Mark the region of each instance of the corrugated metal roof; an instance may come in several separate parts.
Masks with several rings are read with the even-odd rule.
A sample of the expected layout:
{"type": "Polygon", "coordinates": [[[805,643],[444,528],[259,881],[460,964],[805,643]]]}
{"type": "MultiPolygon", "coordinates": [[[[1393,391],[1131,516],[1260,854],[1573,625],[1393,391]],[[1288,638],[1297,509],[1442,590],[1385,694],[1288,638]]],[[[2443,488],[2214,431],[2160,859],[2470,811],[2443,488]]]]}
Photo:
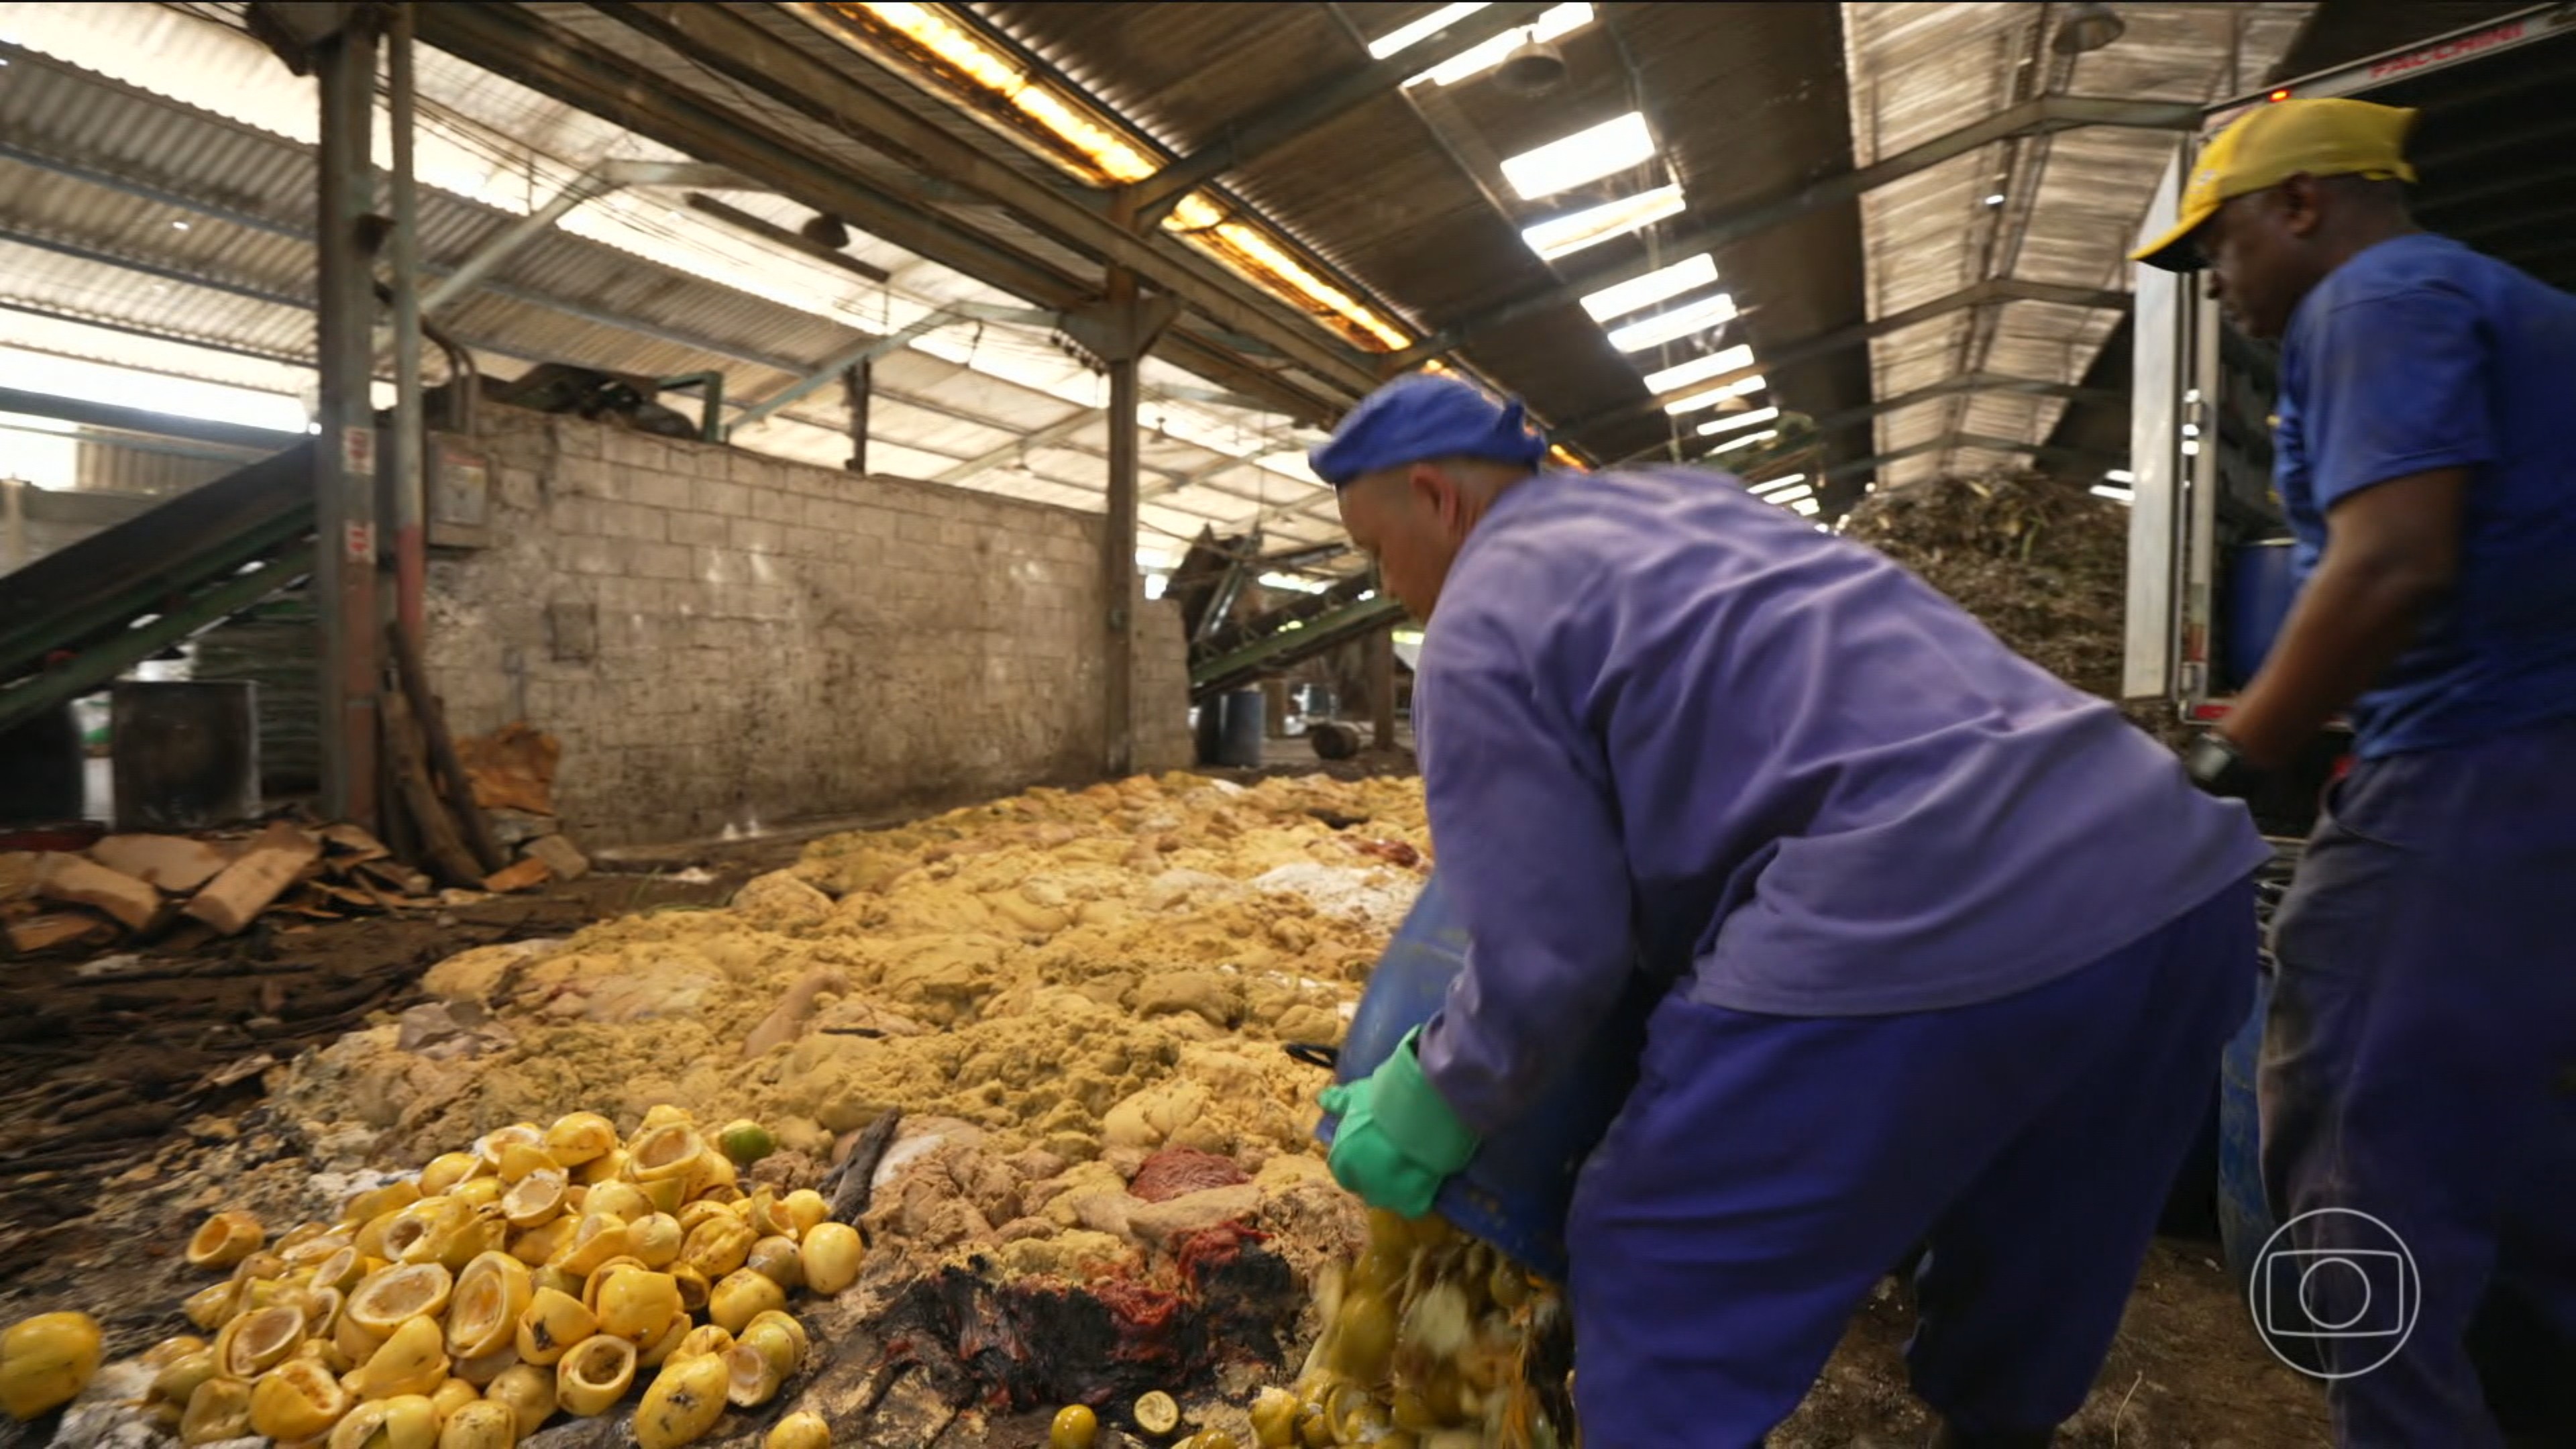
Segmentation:
{"type": "MultiPolygon", "coordinates": [[[[0,228],[26,240],[0,243],[0,338],[126,364],[151,364],[158,350],[139,336],[74,327],[73,318],[286,360],[311,354],[310,286],[312,82],[288,76],[256,43],[207,20],[152,5],[0,6],[0,44],[20,45],[0,92],[0,228]],[[115,77],[66,64],[47,48],[111,67],[115,77]]],[[[746,238],[680,207],[678,192],[652,189],[585,205],[439,316],[499,374],[540,358],[656,375],[719,369],[735,403],[762,398],[851,343],[922,316],[926,306],[1018,300],[864,235],[848,252],[897,273],[905,300],[830,266],[746,238]]],[[[436,273],[460,259],[602,156],[679,159],[615,126],[427,49],[421,55],[424,181],[450,182],[473,195],[424,184],[422,251],[436,273]]],[[[1102,398],[1100,381],[1030,327],[965,322],[877,361],[870,459],[877,470],[935,478],[1102,398]]],[[[1260,439],[1285,420],[1201,401],[1219,390],[1157,359],[1145,370],[1150,408],[1176,415],[1165,480],[1226,464],[1231,438],[1260,439]]],[[[1104,464],[1098,431],[1033,455],[1030,473],[986,470],[969,485],[1096,509],[1104,464]]],[[[762,450],[836,467],[847,453],[833,385],[743,436],[762,450]]],[[[1259,505],[1198,490],[1160,500],[1147,513],[1153,527],[1195,533],[1203,507],[1227,530],[1248,526],[1259,505]]],[[[778,196],[726,191],[725,202],[792,229],[808,214],[778,196]]],[[[1286,523],[1283,536],[1311,542],[1333,531],[1313,521],[1286,523]]],[[[1263,473],[1275,491],[1320,491],[1291,473],[1263,473]]],[[[1148,534],[1147,552],[1176,558],[1179,543],[1148,534]]],[[[870,163],[890,184],[908,179],[881,156],[870,163]]],[[[210,353],[170,363],[203,376],[210,353]]]]}
{"type": "MultiPolygon", "coordinates": [[[[1865,165],[2042,94],[2201,102],[2254,85],[2283,54],[2313,6],[2284,3],[2123,5],[2124,34],[2104,49],[2073,57],[2057,55],[2046,43],[2065,7],[1999,3],[1843,4],[1856,161],[1865,165]]],[[[1902,311],[1994,277],[2124,290],[2131,271],[2124,254],[2176,143],[2169,133],[2099,127],[1992,145],[1882,186],[1862,199],[1871,317],[1902,311]]],[[[1891,398],[1970,371],[2069,384],[2080,380],[2119,317],[2115,312],[2020,301],[1941,316],[1884,336],[1870,344],[1876,395],[1891,398]]],[[[2066,404],[2020,394],[1979,393],[1943,397],[1879,416],[1877,451],[1888,452],[1962,434],[2041,442],[2066,404]]],[[[2013,466],[2022,458],[1949,446],[1881,466],[1877,482],[1889,487],[1950,471],[2013,466]]]]}
{"type": "MultiPolygon", "coordinates": [[[[1849,148],[1834,10],[1809,4],[1603,4],[1593,24],[1557,40],[1569,66],[1567,84],[1536,101],[1511,96],[1487,77],[1389,92],[1226,174],[1223,185],[1428,332],[1498,303],[1556,285],[1560,268],[1541,260],[1518,235],[1524,225],[1639,189],[1640,177],[1611,177],[1535,203],[1520,202],[1500,177],[1499,160],[1633,108],[1643,109],[1696,219],[1849,165],[1849,148]]],[[[1367,60],[1365,37],[1388,34],[1432,5],[975,4],[968,7],[1174,152],[1206,145],[1263,106],[1367,60]]],[[[1673,436],[1670,421],[1646,404],[1642,373],[1744,339],[1783,344],[1860,320],[1858,225],[1847,208],[1820,212],[1724,249],[1719,268],[1748,313],[1738,329],[1632,355],[1614,350],[1600,325],[1570,302],[1492,332],[1464,348],[1464,359],[1556,422],[1594,421],[1581,440],[1610,458],[1657,446],[1673,436]]],[[[1856,358],[1832,358],[1786,370],[1774,381],[1786,405],[1822,414],[1866,401],[1866,374],[1856,358]]],[[[1590,267],[1654,248],[1652,234],[1608,242],[1567,259],[1568,267],[1590,267]]]]}

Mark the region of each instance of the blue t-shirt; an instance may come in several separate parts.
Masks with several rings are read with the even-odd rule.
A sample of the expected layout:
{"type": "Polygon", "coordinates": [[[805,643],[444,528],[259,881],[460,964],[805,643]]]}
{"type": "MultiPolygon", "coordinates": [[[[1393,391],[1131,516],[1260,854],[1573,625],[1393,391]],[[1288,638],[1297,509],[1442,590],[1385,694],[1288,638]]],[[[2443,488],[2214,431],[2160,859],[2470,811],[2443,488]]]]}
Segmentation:
{"type": "Polygon", "coordinates": [[[2384,241],[2351,258],[2301,301],[2284,338],[2276,442],[2276,481],[2295,536],[2297,573],[2305,581],[2325,548],[2326,514],[2342,499],[2379,483],[2439,468],[2470,467],[2456,582],[2403,655],[2354,706],[2358,752],[2363,758],[2462,745],[2576,713],[2576,298],[2447,238],[2420,233],[2384,241]]]}

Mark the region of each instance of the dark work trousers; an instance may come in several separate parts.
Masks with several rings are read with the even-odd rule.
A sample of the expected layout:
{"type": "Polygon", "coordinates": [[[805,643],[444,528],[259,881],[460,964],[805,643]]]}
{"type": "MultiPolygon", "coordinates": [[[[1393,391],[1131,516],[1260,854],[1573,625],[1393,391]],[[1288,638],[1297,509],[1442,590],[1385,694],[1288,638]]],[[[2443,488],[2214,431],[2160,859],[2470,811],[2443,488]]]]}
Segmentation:
{"type": "Polygon", "coordinates": [[[1754,1446],[1800,1402],[1871,1286],[1916,1243],[1930,1245],[1915,1275],[1922,1322],[1908,1352],[1916,1391],[1957,1428],[1977,1432],[2044,1430],[2079,1408],[2107,1352],[2175,1173],[2206,1119],[2223,1044],[2249,1012],[2258,966],[2253,886],[2236,884],[2139,941],[2029,992],[1952,1010],[1872,1017],[1796,1018],[1747,1014],[1670,998],[1655,1010],[1639,1085],[1580,1175],[1568,1234],[1579,1416],[1587,1442],[1626,1449],[1754,1446]]]}
{"type": "Polygon", "coordinates": [[[2284,1227],[2253,1288],[2258,1316],[2270,1310],[2322,1355],[2339,1445],[2468,1448],[2504,1443],[2468,1348],[2473,1318],[2500,1307],[2525,1335],[2576,1343],[2576,937],[2576,721],[2475,744],[2364,761],[2333,789],[2275,928],[2278,969],[2259,1084],[2266,1197],[2284,1227]]]}

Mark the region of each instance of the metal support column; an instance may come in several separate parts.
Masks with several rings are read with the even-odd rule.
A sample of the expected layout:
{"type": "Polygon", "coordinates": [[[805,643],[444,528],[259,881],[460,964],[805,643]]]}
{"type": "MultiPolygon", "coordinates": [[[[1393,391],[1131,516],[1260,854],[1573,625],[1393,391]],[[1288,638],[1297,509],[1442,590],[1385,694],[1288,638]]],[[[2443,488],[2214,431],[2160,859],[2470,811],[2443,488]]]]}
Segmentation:
{"type": "Polygon", "coordinates": [[[395,619],[414,648],[425,648],[424,446],[421,359],[423,339],[419,288],[418,201],[414,159],[416,96],[413,62],[415,5],[408,0],[392,7],[389,46],[389,122],[391,129],[392,287],[395,316],[394,352],[395,398],[390,443],[395,619]]]}
{"type": "Polygon", "coordinates": [[[1169,296],[1139,297],[1136,274],[1124,268],[1109,269],[1104,301],[1065,314],[1063,332],[1102,364],[1109,377],[1106,507],[1101,563],[1104,615],[1104,768],[1111,779],[1131,774],[1134,765],[1133,672],[1137,581],[1136,544],[1139,522],[1139,366],[1142,358],[1177,313],[1177,302],[1169,296]]]}
{"type": "Polygon", "coordinates": [[[846,470],[863,476],[867,473],[867,453],[872,395],[872,362],[863,362],[848,369],[844,376],[848,413],[848,430],[852,450],[846,465],[846,470]]]}
{"type": "Polygon", "coordinates": [[[376,43],[366,11],[354,9],[345,28],[316,42],[311,52],[320,98],[317,241],[318,298],[319,446],[314,449],[317,543],[313,586],[322,635],[322,812],[327,817],[375,826],[381,632],[376,583],[376,441],[370,395],[372,321],[375,307],[368,240],[374,188],[370,146],[376,43]]]}
{"type": "Polygon", "coordinates": [[[1391,626],[1372,634],[1369,645],[1369,686],[1373,720],[1374,746],[1383,752],[1395,748],[1396,684],[1393,630],[1391,626]]]}
{"type": "Polygon", "coordinates": [[[1114,313],[1113,330],[1128,334],[1108,361],[1110,388],[1105,528],[1101,575],[1105,613],[1105,771],[1113,780],[1131,774],[1134,762],[1133,675],[1134,670],[1136,549],[1139,520],[1139,458],[1140,348],[1133,341],[1136,304],[1135,274],[1118,267],[1108,273],[1108,302],[1114,313]]]}

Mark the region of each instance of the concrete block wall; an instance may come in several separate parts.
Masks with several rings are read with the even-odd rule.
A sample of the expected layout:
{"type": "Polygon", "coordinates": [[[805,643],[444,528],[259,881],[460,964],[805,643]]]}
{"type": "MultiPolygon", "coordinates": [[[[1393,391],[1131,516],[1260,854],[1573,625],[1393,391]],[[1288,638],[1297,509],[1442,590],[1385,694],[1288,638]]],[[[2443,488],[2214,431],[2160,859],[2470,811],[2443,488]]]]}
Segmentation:
{"type": "MultiPolygon", "coordinates": [[[[482,421],[493,480],[491,549],[434,557],[429,572],[430,669],[456,730],[475,734],[521,718],[561,739],[558,809],[585,844],[640,844],[763,830],[794,821],[952,804],[1045,782],[1084,783],[1102,772],[1101,517],[954,488],[789,463],[726,447],[642,435],[574,419],[492,407],[482,421]]],[[[1141,613],[1136,700],[1139,769],[1177,768],[1189,762],[1185,652],[1177,612],[1158,603],[1141,613]]]]}

